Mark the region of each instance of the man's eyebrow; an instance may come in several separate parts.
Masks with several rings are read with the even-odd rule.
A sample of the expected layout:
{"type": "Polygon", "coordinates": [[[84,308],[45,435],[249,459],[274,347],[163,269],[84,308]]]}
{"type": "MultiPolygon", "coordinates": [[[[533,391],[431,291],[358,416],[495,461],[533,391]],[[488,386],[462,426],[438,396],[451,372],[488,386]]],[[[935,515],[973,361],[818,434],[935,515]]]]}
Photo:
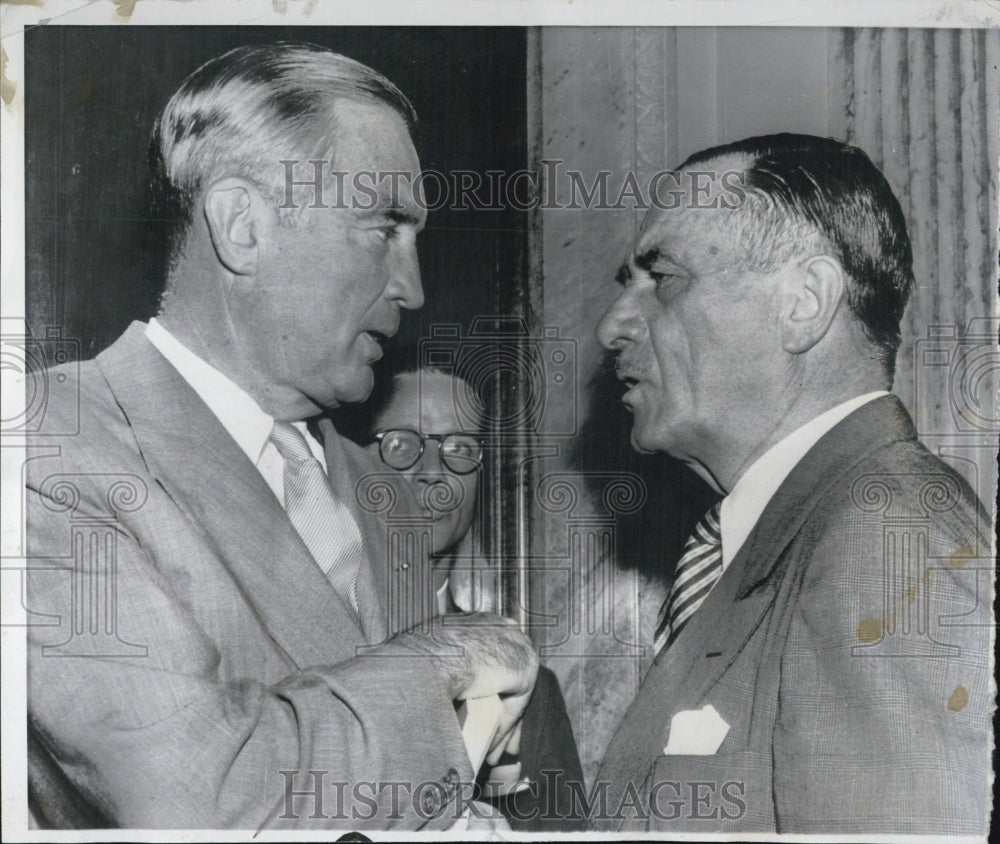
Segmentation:
{"type": "Polygon", "coordinates": [[[635,265],[647,273],[659,258],[661,254],[659,247],[654,247],[635,257],[634,261],[635,265]]]}
{"type": "Polygon", "coordinates": [[[393,222],[401,224],[419,225],[420,221],[416,215],[401,211],[396,208],[389,207],[383,211],[384,218],[393,222]]]}
{"type": "Polygon", "coordinates": [[[614,279],[617,283],[624,286],[631,278],[632,276],[631,270],[627,264],[622,264],[615,274],[614,279]]]}

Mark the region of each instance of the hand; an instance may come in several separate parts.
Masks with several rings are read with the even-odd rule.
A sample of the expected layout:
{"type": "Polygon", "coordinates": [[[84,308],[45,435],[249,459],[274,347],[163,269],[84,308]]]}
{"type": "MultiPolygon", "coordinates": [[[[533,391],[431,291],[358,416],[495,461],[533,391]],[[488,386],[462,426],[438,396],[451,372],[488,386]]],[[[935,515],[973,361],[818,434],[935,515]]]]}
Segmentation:
{"type": "Polygon", "coordinates": [[[512,620],[488,613],[460,613],[433,618],[422,630],[405,631],[393,639],[395,643],[429,656],[429,665],[439,674],[452,700],[462,700],[497,695],[501,699],[503,710],[487,759],[488,764],[495,764],[511,741],[532,692],[538,669],[538,659],[530,640],[512,620]]]}

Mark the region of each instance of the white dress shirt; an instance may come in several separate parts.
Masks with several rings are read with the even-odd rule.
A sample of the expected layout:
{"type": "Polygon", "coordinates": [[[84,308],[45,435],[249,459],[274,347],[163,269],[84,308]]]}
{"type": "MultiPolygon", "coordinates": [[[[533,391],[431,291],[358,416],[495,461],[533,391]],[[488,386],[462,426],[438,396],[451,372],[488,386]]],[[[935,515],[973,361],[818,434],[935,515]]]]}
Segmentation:
{"type": "MultiPolygon", "coordinates": [[[[148,322],[145,334],[147,338],[195,391],[258,470],[278,500],[284,507],[284,460],[270,440],[274,419],[262,410],[254,399],[228,377],[193,353],[154,318],[148,322]]],[[[306,422],[293,423],[302,433],[311,451],[326,473],[327,467],[322,445],[307,431],[306,422]]]]}
{"type": "Polygon", "coordinates": [[[770,500],[788,475],[812,447],[832,428],[860,407],[882,396],[888,395],[887,391],[875,391],[846,401],[819,415],[787,436],[758,458],[745,472],[721,503],[720,522],[722,545],[722,565],[724,570],[735,557],[753,529],[770,500]]]}

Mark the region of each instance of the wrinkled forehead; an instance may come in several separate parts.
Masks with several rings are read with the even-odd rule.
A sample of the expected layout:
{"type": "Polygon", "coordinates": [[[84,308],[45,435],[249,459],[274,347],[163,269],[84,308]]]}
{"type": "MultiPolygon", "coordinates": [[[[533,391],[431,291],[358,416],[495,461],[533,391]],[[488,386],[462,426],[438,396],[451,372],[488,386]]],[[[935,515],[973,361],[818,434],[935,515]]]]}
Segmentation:
{"type": "Polygon", "coordinates": [[[675,171],[660,180],[654,202],[644,218],[629,258],[640,256],[665,243],[683,242],[695,234],[701,241],[715,236],[724,237],[744,205],[747,173],[753,162],[752,156],[730,154],[675,171]]]}
{"type": "Polygon", "coordinates": [[[335,102],[333,110],[333,126],[327,129],[334,134],[336,145],[336,165],[349,165],[359,169],[382,170],[393,168],[401,170],[414,170],[419,168],[418,157],[408,129],[402,117],[387,105],[341,98],[335,102]]]}
{"type": "Polygon", "coordinates": [[[402,427],[414,429],[426,434],[434,434],[478,430],[481,424],[481,409],[468,385],[462,380],[442,372],[416,372],[397,376],[394,382],[392,397],[376,416],[376,427],[382,429],[393,427],[402,427]]]}
{"type": "Polygon", "coordinates": [[[418,156],[407,127],[402,118],[388,106],[343,99],[338,101],[334,110],[334,125],[328,129],[334,139],[333,158],[330,169],[334,175],[329,191],[333,196],[332,204],[342,203],[354,208],[366,209],[370,206],[382,208],[396,208],[420,224],[427,217],[420,194],[420,166],[418,156]]]}

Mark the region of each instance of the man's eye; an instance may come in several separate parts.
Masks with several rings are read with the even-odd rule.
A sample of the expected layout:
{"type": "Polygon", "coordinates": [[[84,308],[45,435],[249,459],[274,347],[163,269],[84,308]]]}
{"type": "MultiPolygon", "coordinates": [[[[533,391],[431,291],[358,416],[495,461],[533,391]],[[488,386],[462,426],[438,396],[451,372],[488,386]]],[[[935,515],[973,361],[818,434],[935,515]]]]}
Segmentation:
{"type": "Polygon", "coordinates": [[[680,272],[662,271],[649,271],[648,276],[654,285],[654,294],[662,301],[666,301],[671,299],[676,295],[683,285],[684,274],[680,272]]]}
{"type": "Polygon", "coordinates": [[[393,239],[398,236],[398,227],[394,225],[382,227],[378,230],[385,241],[388,241],[393,239]]]}

